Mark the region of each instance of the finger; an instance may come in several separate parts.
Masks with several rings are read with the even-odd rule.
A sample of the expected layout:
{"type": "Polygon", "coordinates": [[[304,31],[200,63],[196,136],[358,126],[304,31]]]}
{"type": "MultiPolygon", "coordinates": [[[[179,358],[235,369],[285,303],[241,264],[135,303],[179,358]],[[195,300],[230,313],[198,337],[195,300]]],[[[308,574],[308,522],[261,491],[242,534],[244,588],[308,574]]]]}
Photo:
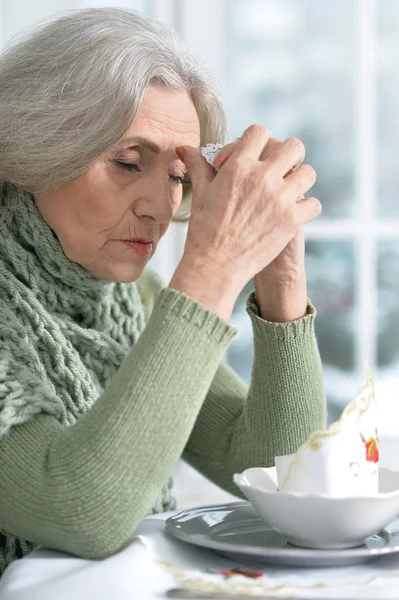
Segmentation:
{"type": "Polygon", "coordinates": [[[218,153],[215,158],[213,162],[214,167],[220,169],[225,163],[231,155],[233,152],[237,142],[235,141],[225,145],[218,153]]]}
{"type": "Polygon", "coordinates": [[[282,141],[277,139],[278,138],[271,137],[268,142],[264,149],[259,158],[260,160],[264,160],[274,152],[282,143],[282,141]]]}
{"type": "MultiPolygon", "coordinates": [[[[218,153],[213,163],[214,166],[219,169],[226,163],[228,159],[232,154],[237,144],[238,137],[235,141],[225,145],[218,153]]],[[[282,142],[276,138],[271,137],[268,141],[261,154],[258,160],[263,160],[273,152],[282,142]]]]}
{"type": "Polygon", "coordinates": [[[184,163],[187,169],[188,174],[191,180],[193,187],[201,180],[213,181],[215,174],[215,170],[206,160],[198,149],[190,146],[180,146],[175,149],[177,155],[184,163]]]}
{"type": "Polygon", "coordinates": [[[300,201],[296,203],[296,210],[298,221],[302,225],[311,221],[320,215],[322,211],[322,206],[320,202],[317,198],[311,197],[300,201]]]}
{"type": "MultiPolygon", "coordinates": [[[[265,160],[269,156],[283,143],[282,141],[277,139],[278,138],[271,138],[268,143],[263,152],[260,158],[260,160],[265,160]]],[[[297,169],[303,161],[304,157],[300,160],[300,161],[289,170],[285,176],[286,177],[297,169]]]]}
{"type": "Polygon", "coordinates": [[[272,136],[270,130],[259,125],[252,125],[246,129],[242,135],[237,141],[232,153],[233,156],[239,160],[242,156],[258,161],[266,145],[272,136]]]}
{"type": "Polygon", "coordinates": [[[275,150],[265,160],[280,170],[282,178],[286,176],[288,172],[294,169],[303,162],[305,155],[305,148],[303,143],[297,138],[289,138],[275,148],[275,150]]]}
{"type": "MultiPolygon", "coordinates": [[[[277,139],[278,138],[271,138],[268,143],[263,152],[260,158],[260,160],[265,160],[269,156],[283,143],[282,141],[277,139]]],[[[296,170],[304,160],[304,156],[303,156],[300,161],[289,170],[285,176],[285,177],[296,170]]]]}
{"type": "Polygon", "coordinates": [[[307,164],[300,166],[297,170],[292,172],[285,177],[285,181],[288,185],[296,188],[299,194],[304,194],[310,190],[316,182],[317,176],[315,170],[310,165],[307,164]]]}

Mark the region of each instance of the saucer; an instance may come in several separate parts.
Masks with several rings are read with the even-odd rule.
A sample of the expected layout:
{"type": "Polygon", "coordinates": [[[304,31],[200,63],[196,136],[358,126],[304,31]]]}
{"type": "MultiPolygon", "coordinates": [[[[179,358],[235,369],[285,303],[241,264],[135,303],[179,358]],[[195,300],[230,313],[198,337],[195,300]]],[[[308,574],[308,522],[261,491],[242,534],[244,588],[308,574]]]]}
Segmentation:
{"type": "Polygon", "coordinates": [[[167,519],[164,529],[167,533],[184,542],[215,551],[237,562],[237,564],[258,567],[269,565],[275,565],[295,567],[334,567],[365,563],[387,555],[399,553],[399,519],[395,520],[384,530],[364,540],[362,545],[355,548],[336,550],[323,550],[302,548],[291,545],[285,536],[278,533],[259,516],[249,502],[240,502],[187,509],[167,519]]]}
{"type": "Polygon", "coordinates": [[[300,547],[333,550],[351,548],[364,544],[365,538],[379,532],[399,514],[399,473],[383,468],[379,469],[379,493],[373,496],[359,496],[341,497],[322,495],[306,495],[301,493],[278,491],[272,469],[258,468],[250,468],[239,474],[234,475],[233,480],[252,504],[259,516],[276,531],[283,535],[293,544],[300,547]]]}

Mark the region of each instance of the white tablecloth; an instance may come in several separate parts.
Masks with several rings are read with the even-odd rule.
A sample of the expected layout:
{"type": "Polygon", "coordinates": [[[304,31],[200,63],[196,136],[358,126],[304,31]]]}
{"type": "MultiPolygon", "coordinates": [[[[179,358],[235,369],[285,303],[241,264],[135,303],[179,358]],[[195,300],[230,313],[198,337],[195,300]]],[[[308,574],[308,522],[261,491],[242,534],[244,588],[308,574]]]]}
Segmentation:
{"type": "Polygon", "coordinates": [[[161,600],[169,588],[182,585],[195,587],[199,585],[231,587],[244,586],[247,593],[258,594],[267,590],[283,597],[289,594],[298,598],[333,599],[345,598],[368,599],[397,599],[399,595],[399,556],[393,556],[365,565],[336,569],[287,569],[272,567],[266,569],[264,577],[257,580],[236,576],[226,579],[220,573],[236,567],[231,561],[211,552],[187,545],[171,538],[162,530],[166,515],[159,515],[145,520],[139,528],[130,545],[117,555],[99,562],[78,559],[62,553],[44,549],[38,549],[25,558],[10,565],[0,581],[0,600],[161,600]]]}
{"type": "MultiPolygon", "coordinates": [[[[237,565],[215,553],[182,543],[164,533],[164,519],[172,513],[166,513],[145,519],[136,532],[130,544],[120,553],[108,559],[99,562],[79,559],[63,553],[45,549],[37,549],[26,557],[11,564],[0,580],[0,600],[161,600],[169,588],[183,585],[196,586],[244,586],[248,594],[268,590],[283,597],[290,594],[297,598],[334,599],[399,599],[399,555],[394,555],[365,565],[336,569],[287,569],[272,567],[265,569],[263,577],[255,580],[237,576],[226,579],[219,573],[235,569],[237,565]]],[[[393,440],[382,447],[381,463],[399,471],[399,441],[393,440]]]]}

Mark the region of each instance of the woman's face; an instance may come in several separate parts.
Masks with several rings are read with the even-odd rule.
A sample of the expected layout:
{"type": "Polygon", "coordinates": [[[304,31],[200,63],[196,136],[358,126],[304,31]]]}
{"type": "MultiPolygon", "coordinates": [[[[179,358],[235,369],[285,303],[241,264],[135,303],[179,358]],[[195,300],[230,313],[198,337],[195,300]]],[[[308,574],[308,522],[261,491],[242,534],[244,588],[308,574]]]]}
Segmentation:
{"type": "Polygon", "coordinates": [[[182,199],[182,180],[185,176],[185,167],[175,153],[175,147],[182,145],[200,146],[200,124],[194,105],[186,92],[151,86],[146,91],[139,113],[129,130],[116,148],[100,157],[98,161],[81,176],[54,191],[35,196],[37,207],[46,222],[57,236],[65,254],[70,260],[79,264],[95,276],[117,282],[130,282],[139,278],[146,264],[154,253],[158,242],[166,231],[182,199]],[[134,244],[127,244],[128,240],[137,240],[134,244]]]}

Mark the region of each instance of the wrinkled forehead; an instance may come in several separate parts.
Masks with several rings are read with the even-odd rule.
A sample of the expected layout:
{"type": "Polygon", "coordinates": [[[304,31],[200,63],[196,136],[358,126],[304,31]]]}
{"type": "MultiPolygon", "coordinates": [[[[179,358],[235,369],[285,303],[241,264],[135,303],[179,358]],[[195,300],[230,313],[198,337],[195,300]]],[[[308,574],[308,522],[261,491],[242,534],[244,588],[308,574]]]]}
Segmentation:
{"type": "Polygon", "coordinates": [[[146,91],[137,115],[120,144],[128,147],[133,138],[144,138],[158,146],[162,152],[180,145],[200,146],[200,121],[195,107],[187,92],[171,90],[165,87],[150,87],[146,91]]]}

